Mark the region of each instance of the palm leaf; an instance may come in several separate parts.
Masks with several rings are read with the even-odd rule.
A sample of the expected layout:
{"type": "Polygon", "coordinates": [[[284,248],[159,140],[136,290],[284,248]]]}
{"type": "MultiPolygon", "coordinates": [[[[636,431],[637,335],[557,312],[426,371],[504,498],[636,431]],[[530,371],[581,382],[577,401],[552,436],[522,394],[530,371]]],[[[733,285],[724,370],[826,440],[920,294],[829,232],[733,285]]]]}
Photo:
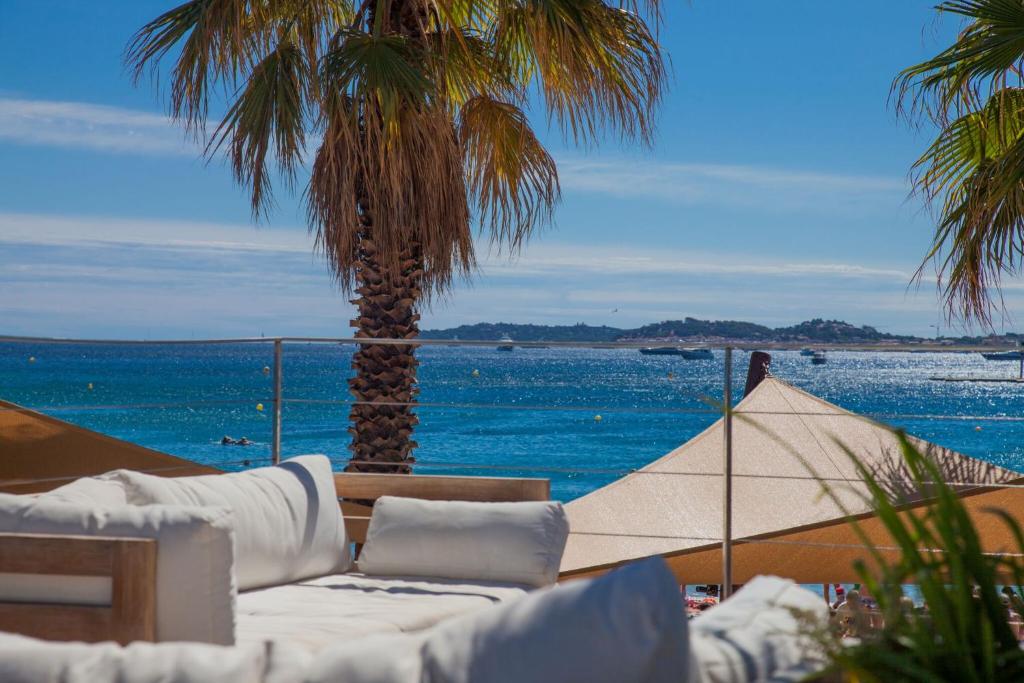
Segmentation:
{"type": "Polygon", "coordinates": [[[306,91],[310,70],[304,54],[290,37],[286,37],[255,66],[247,82],[214,134],[206,153],[211,156],[224,145],[228,146],[233,171],[239,183],[250,188],[253,214],[258,216],[266,212],[271,202],[268,156],[272,148],[280,172],[290,181],[294,178],[305,147],[305,128],[307,124],[306,91]]]}
{"type": "Polygon", "coordinates": [[[493,241],[517,250],[537,226],[548,223],[559,196],[559,186],[555,162],[533,133],[524,113],[513,105],[477,95],[460,108],[459,137],[465,155],[470,195],[476,198],[478,211],[485,225],[489,225],[493,241]]]}
{"type": "Polygon", "coordinates": [[[600,0],[533,0],[529,2],[500,4],[495,29],[496,48],[501,59],[509,64],[519,81],[528,82],[535,76],[549,112],[572,138],[579,141],[594,141],[602,129],[616,130],[626,138],[649,142],[654,129],[653,112],[661,97],[665,75],[663,55],[647,24],[636,14],[606,4],[600,0]]]}
{"type": "Polygon", "coordinates": [[[937,227],[926,262],[934,258],[949,317],[991,325],[1002,278],[1020,272],[1024,234],[1024,144],[1021,139],[1024,128],[1024,98],[1021,79],[1024,56],[1024,4],[1017,0],[950,0],[939,5],[938,10],[964,19],[967,23],[955,42],[937,55],[900,73],[893,85],[899,111],[913,117],[928,117],[939,126],[939,135],[914,166],[915,185],[937,212],[937,227]]]}

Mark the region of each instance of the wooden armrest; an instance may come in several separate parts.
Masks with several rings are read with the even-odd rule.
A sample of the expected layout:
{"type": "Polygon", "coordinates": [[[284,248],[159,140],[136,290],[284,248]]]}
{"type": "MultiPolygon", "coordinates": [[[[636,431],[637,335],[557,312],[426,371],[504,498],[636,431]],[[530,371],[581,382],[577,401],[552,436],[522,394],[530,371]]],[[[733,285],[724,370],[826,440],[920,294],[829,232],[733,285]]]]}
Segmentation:
{"type": "Polygon", "coordinates": [[[0,572],[19,574],[111,577],[111,605],[82,605],[55,603],[21,602],[0,598],[0,630],[51,640],[79,640],[89,642],[113,640],[123,644],[137,640],[155,640],[157,541],[152,539],[0,533],[0,572]]]}

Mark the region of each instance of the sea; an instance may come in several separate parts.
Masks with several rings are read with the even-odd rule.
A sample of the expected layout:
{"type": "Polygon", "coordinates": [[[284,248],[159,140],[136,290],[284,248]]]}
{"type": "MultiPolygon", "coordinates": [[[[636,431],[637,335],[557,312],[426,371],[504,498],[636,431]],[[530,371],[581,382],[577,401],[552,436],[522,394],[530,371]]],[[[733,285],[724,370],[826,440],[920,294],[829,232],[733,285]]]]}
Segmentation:
{"type": "MultiPolygon", "coordinates": [[[[545,477],[551,480],[553,497],[568,502],[656,459],[699,433],[718,418],[725,385],[724,352],[716,349],[714,360],[684,360],[678,357],[640,355],[636,349],[519,348],[507,353],[489,347],[420,347],[417,470],[421,473],[545,477]]],[[[271,463],[272,384],[273,349],[270,343],[191,345],[120,345],[0,343],[0,398],[106,434],[189,459],[233,470],[271,463]],[[248,438],[250,446],[220,445],[223,436],[248,438]]],[[[932,376],[1017,376],[1018,363],[986,361],[976,353],[829,352],[827,364],[815,365],[795,351],[773,351],[772,372],[787,382],[852,411],[873,416],[935,443],[1024,473],[1024,384],[938,382],[932,376]]],[[[324,452],[340,470],[348,458],[347,379],[351,374],[352,345],[289,343],[283,351],[282,456],[324,452]]],[[[741,398],[749,354],[734,352],[733,398],[741,398]]]]}

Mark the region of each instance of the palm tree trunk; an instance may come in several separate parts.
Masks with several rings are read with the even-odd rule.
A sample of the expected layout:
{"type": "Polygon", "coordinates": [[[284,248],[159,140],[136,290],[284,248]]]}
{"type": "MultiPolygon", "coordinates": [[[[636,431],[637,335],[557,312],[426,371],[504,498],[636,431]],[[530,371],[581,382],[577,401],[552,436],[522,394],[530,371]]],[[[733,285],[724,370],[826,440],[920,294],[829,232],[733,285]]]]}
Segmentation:
{"type": "MultiPolygon", "coordinates": [[[[414,459],[412,452],[418,444],[410,437],[418,420],[412,406],[417,395],[415,345],[362,344],[353,356],[352,364],[355,374],[349,381],[350,392],[355,401],[350,412],[351,458],[345,471],[386,473],[409,473],[414,459]]],[[[361,201],[360,264],[355,291],[359,296],[351,301],[357,306],[358,317],[349,323],[357,330],[355,337],[382,339],[412,339],[419,335],[417,305],[420,295],[419,285],[423,270],[418,245],[410,244],[402,255],[401,264],[397,271],[383,266],[377,257],[377,250],[372,237],[372,218],[365,201],[361,201]]]]}
{"type": "MultiPolygon", "coordinates": [[[[415,345],[362,344],[353,357],[352,364],[355,374],[349,381],[350,392],[355,400],[350,413],[351,458],[345,471],[387,473],[411,473],[414,460],[412,453],[417,444],[411,437],[418,420],[412,409],[417,393],[415,345]]],[[[400,265],[396,268],[382,265],[373,238],[373,212],[365,193],[359,193],[358,206],[360,217],[359,262],[355,291],[359,296],[351,302],[357,306],[358,317],[349,323],[357,330],[356,338],[413,339],[419,335],[417,305],[421,294],[420,285],[423,273],[423,259],[418,243],[410,241],[400,258],[400,265]]],[[[389,21],[405,35],[422,37],[425,15],[418,4],[399,0],[389,5],[389,21]]],[[[370,4],[370,24],[376,23],[376,4],[370,4]]]]}

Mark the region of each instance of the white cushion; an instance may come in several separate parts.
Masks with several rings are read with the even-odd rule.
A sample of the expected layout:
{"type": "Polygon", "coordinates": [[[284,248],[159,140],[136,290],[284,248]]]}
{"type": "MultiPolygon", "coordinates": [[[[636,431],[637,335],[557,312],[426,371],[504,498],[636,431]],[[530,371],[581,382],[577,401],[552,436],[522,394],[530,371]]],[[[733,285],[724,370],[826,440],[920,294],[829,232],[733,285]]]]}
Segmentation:
{"type": "Polygon", "coordinates": [[[427,631],[411,635],[371,638],[330,647],[316,656],[307,679],[309,683],[464,683],[484,681],[491,683],[521,683],[528,680],[555,683],[679,683],[686,680],[688,649],[686,617],[678,585],[660,557],[620,569],[592,581],[582,580],[534,592],[514,602],[443,622],[427,631]]]}
{"type": "MultiPolygon", "coordinates": [[[[50,501],[43,497],[20,496],[0,494],[0,532],[144,538],[157,539],[156,634],[159,640],[191,640],[228,645],[234,642],[234,587],[231,513],[228,509],[169,506],[126,506],[108,509],[50,501]]],[[[21,575],[15,580],[0,580],[0,599],[28,602],[59,602],[68,598],[87,604],[106,604],[110,597],[110,581],[93,577],[21,575]]]]}
{"type": "Polygon", "coordinates": [[[324,455],[294,457],[275,466],[234,473],[171,478],[158,477],[125,470],[116,472],[124,483],[130,504],[215,505],[229,507],[234,513],[235,535],[235,569],[239,590],[282,584],[307,578],[347,571],[351,564],[351,553],[336,493],[330,462],[324,455]]]}
{"type": "Polygon", "coordinates": [[[138,642],[125,647],[110,643],[93,644],[48,642],[0,633],[0,681],[7,683],[37,683],[48,681],[66,683],[206,683],[213,681],[220,683],[298,683],[303,680],[303,671],[309,663],[280,648],[265,648],[262,644],[244,647],[227,647],[190,643],[169,643],[157,644],[138,642]]]}
{"type": "Polygon", "coordinates": [[[772,576],[757,576],[727,600],[699,615],[691,621],[692,680],[698,683],[737,683],[754,680],[797,681],[823,668],[824,660],[813,636],[813,630],[826,628],[829,611],[822,597],[797,585],[793,581],[772,576]]]}
{"type": "Polygon", "coordinates": [[[541,502],[489,503],[454,501],[433,501],[385,496],[376,501],[364,545],[358,561],[360,571],[370,575],[422,576],[517,583],[533,586],[551,585],[556,580],[568,532],[568,522],[561,504],[553,501],[541,502]]]}
{"type": "Polygon", "coordinates": [[[84,477],[39,495],[39,497],[47,500],[99,507],[118,507],[128,504],[124,485],[116,478],[109,473],[95,477],[84,477]]]}
{"type": "Polygon", "coordinates": [[[236,641],[241,644],[271,640],[284,641],[314,651],[330,645],[378,634],[412,632],[425,629],[446,618],[484,609],[519,598],[527,592],[520,586],[494,583],[470,583],[463,580],[371,577],[353,572],[308,580],[298,583],[239,593],[236,605],[236,641]]]}

